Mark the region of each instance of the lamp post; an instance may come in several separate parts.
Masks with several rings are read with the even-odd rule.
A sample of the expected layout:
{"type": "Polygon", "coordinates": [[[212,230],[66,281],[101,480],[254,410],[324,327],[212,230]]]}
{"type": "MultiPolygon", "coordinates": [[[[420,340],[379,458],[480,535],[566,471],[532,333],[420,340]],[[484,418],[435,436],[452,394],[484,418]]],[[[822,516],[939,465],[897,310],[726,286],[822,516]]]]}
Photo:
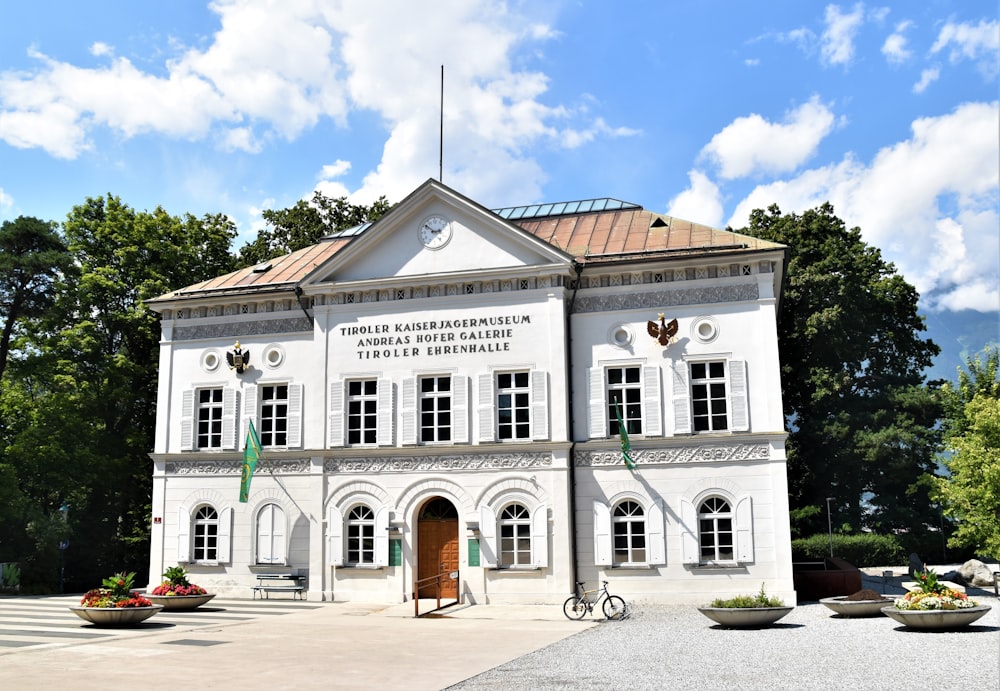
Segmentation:
{"type": "Polygon", "coordinates": [[[831,559],[834,555],[833,548],[832,525],[832,518],[831,507],[830,502],[835,499],[832,497],[827,497],[826,499],[828,516],[829,543],[830,549],[830,553],[831,559]]]}

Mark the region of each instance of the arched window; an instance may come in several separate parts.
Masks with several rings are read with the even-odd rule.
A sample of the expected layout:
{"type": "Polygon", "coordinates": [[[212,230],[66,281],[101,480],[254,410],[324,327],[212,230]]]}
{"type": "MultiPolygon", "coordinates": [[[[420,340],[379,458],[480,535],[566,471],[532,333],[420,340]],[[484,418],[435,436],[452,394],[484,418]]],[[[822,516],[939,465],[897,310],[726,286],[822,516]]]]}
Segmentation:
{"type": "Polygon", "coordinates": [[[525,506],[519,503],[512,503],[503,508],[499,517],[500,539],[500,566],[528,566],[532,565],[531,542],[531,523],[529,511],[525,506]]]}
{"type": "Polygon", "coordinates": [[[257,517],[256,563],[261,564],[280,564],[285,562],[285,515],[283,509],[277,504],[269,503],[262,507],[257,517]]]}
{"type": "Polygon", "coordinates": [[[720,497],[709,497],[699,506],[698,514],[700,561],[705,562],[735,561],[734,545],[733,513],[729,502],[720,497]]]}
{"type": "Polygon", "coordinates": [[[615,505],[612,516],[613,530],[613,560],[614,565],[646,563],[647,559],[646,552],[646,528],[645,513],[642,506],[633,500],[625,500],[615,505]]]}
{"type": "Polygon", "coordinates": [[[353,565],[363,564],[372,566],[375,562],[375,515],[371,508],[360,503],[349,510],[347,520],[347,563],[353,565]]]}
{"type": "Polygon", "coordinates": [[[208,505],[203,505],[196,510],[194,522],[193,562],[218,562],[218,548],[219,526],[218,514],[214,508],[208,505]]]}

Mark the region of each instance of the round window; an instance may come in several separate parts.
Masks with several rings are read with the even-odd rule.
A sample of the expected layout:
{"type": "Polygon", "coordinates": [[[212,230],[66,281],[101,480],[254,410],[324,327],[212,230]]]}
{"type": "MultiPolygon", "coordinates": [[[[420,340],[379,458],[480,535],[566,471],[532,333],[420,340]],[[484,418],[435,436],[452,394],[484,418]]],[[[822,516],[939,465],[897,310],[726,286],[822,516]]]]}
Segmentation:
{"type": "Polygon", "coordinates": [[[213,372],[218,368],[221,362],[221,359],[217,351],[211,350],[204,352],[201,359],[201,365],[204,370],[208,372],[213,372]]]}
{"type": "Polygon", "coordinates": [[[707,343],[715,340],[718,336],[719,330],[718,325],[715,319],[711,317],[698,317],[693,324],[693,335],[696,340],[703,343],[707,343]]]}
{"type": "Polygon", "coordinates": [[[282,364],[284,357],[284,353],[280,346],[276,344],[271,344],[266,347],[264,351],[264,361],[266,366],[273,369],[278,367],[282,364]]]}
{"type": "Polygon", "coordinates": [[[611,327],[608,332],[608,339],[611,344],[617,347],[624,348],[631,346],[634,341],[634,334],[630,326],[622,322],[611,327]]]}

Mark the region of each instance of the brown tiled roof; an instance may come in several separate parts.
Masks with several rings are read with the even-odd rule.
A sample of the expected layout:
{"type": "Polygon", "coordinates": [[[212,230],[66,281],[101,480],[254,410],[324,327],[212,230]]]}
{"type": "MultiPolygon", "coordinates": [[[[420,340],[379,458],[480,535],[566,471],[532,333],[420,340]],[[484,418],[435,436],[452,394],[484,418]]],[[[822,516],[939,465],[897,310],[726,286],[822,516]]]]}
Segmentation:
{"type": "MultiPolygon", "coordinates": [[[[637,207],[617,210],[510,221],[542,241],[553,245],[582,262],[591,264],[710,252],[721,253],[782,248],[779,244],[654,213],[637,207]]],[[[334,237],[304,249],[271,260],[264,265],[244,269],[190,286],[157,298],[153,302],[188,297],[204,296],[217,291],[233,292],[291,288],[362,233],[358,232],[346,237],[334,237]],[[270,268],[261,270],[268,263],[270,268]]]]}

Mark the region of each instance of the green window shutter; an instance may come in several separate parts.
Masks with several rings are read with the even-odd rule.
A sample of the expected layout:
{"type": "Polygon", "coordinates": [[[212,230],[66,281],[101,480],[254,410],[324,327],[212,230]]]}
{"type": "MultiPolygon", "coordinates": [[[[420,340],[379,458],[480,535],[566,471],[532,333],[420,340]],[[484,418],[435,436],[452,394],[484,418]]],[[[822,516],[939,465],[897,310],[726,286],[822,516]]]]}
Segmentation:
{"type": "Polygon", "coordinates": [[[480,552],[478,539],[468,539],[468,562],[470,567],[480,567],[480,552]]]}
{"type": "Polygon", "coordinates": [[[389,566],[402,566],[402,539],[394,539],[389,541],[389,566]]]}

